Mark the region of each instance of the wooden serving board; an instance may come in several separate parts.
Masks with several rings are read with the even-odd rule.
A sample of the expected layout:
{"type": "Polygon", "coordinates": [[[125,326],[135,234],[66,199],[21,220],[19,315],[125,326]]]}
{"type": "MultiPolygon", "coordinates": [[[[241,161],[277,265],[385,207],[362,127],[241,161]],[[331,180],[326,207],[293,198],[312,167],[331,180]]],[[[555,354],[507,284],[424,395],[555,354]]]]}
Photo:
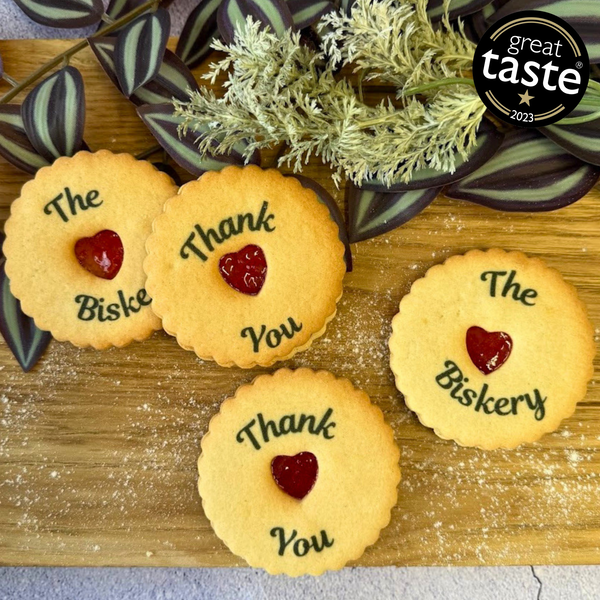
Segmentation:
{"type": "MultiPolygon", "coordinates": [[[[517,249],[546,260],[578,288],[596,325],[600,325],[600,194],[598,190],[572,206],[553,213],[503,214],[470,204],[441,198],[411,222],[392,233],[354,246],[355,271],[347,276],[338,315],[313,347],[285,365],[329,369],[366,390],[393,426],[402,455],[403,478],[391,523],[358,563],[362,565],[466,565],[600,563],[600,384],[592,382],[586,399],[556,433],[513,451],[483,452],[440,440],[408,411],[393,384],[386,345],[392,316],[411,283],[435,263],[474,247],[517,249]]],[[[146,342],[102,352],[77,349],[54,341],[34,371],[23,374],[4,343],[0,340],[0,565],[119,565],[222,566],[243,565],[212,532],[196,492],[196,463],[201,438],[221,401],[265,369],[222,368],[199,360],[162,332],[146,342]]],[[[137,153],[155,144],[130,104],[120,96],[87,49],[71,61],[84,74],[88,108],[85,138],[90,147],[137,153]]],[[[0,52],[7,72],[18,80],[72,43],[65,41],[1,41],[0,52]]],[[[0,223],[6,221],[10,205],[28,176],[0,161],[0,223]]],[[[310,165],[305,173],[323,183],[343,204],[343,193],[334,191],[326,166],[310,165]]]]}

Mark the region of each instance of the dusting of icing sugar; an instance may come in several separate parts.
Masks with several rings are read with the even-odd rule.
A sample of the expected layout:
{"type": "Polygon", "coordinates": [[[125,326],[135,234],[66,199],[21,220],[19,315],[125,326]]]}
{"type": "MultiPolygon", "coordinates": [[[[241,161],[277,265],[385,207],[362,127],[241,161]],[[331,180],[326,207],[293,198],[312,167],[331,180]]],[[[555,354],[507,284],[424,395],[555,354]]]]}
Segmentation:
{"type": "MultiPolygon", "coordinates": [[[[229,565],[235,560],[211,531],[196,491],[196,464],[201,438],[223,400],[260,373],[271,372],[281,366],[327,369],[364,389],[384,412],[402,452],[399,499],[380,541],[368,551],[370,561],[381,564],[394,560],[399,564],[487,564],[510,563],[560,562],[570,547],[585,543],[588,548],[597,548],[598,498],[600,494],[600,441],[592,410],[585,405],[555,433],[544,437],[540,442],[512,450],[486,451],[464,447],[436,438],[405,406],[393,383],[387,343],[400,299],[432,264],[442,262],[455,251],[445,248],[431,250],[432,236],[453,235],[469,226],[459,212],[428,218],[425,228],[398,232],[354,246],[357,265],[338,307],[338,315],[309,350],[269,369],[226,369],[200,361],[162,333],[145,343],[99,353],[54,342],[32,374],[24,375],[10,362],[0,367],[0,504],[19,551],[62,555],[71,562],[106,563],[118,555],[138,564],[198,564],[208,553],[229,565]],[[404,262],[388,259],[390,244],[402,243],[404,235],[412,235],[414,245],[404,262]],[[368,266],[361,265],[360,256],[368,252],[368,266]]],[[[514,226],[502,220],[505,231],[514,226]]],[[[8,531],[0,524],[0,537],[8,531]]]]}

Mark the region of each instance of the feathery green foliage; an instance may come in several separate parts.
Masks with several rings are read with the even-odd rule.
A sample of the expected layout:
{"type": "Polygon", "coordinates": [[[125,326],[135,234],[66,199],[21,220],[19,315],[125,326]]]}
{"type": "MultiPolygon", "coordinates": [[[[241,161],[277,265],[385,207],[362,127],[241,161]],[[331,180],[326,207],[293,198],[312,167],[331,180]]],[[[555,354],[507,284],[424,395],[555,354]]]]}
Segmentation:
{"type": "Polygon", "coordinates": [[[416,169],[429,168],[453,172],[455,153],[466,156],[473,145],[485,108],[464,71],[470,69],[473,47],[461,31],[453,31],[447,20],[439,30],[434,29],[426,15],[427,0],[357,0],[349,17],[333,12],[322,20],[330,32],[324,35],[324,50],[319,52],[302,45],[299,33],[287,32],[280,38],[249,20],[246,27],[238,29],[234,42],[228,46],[217,40],[212,47],[225,53],[226,57],[212,65],[206,78],[214,82],[221,73],[227,72],[224,95],[220,97],[205,87],[191,94],[190,102],[175,102],[175,114],[183,119],[183,131],[197,131],[200,152],[208,154],[227,153],[242,139],[248,140],[247,154],[284,143],[288,146],[278,161],[298,172],[311,157],[318,157],[331,165],[336,184],[345,176],[358,185],[367,177],[379,179],[388,185],[398,181],[408,182],[416,169]],[[398,88],[399,109],[389,100],[372,107],[359,100],[347,78],[337,79],[334,70],[339,64],[352,65],[369,79],[385,80],[398,88]]]}

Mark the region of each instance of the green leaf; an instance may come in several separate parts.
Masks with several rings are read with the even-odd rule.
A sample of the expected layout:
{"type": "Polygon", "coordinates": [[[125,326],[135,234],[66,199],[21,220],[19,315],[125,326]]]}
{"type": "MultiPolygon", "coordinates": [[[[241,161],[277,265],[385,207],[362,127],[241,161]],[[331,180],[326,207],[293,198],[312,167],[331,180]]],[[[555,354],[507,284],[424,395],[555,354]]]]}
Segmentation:
{"type": "Polygon", "coordinates": [[[122,93],[117,76],[114,58],[114,54],[116,42],[115,38],[106,36],[102,37],[91,37],[87,40],[90,47],[103,69],[117,89],[122,93]]]}
{"type": "Polygon", "coordinates": [[[563,19],[573,27],[581,37],[585,45],[592,63],[600,63],[600,0],[511,0],[490,17],[491,24],[515,12],[526,10],[539,10],[553,14],[563,19]]]}
{"type": "MultiPolygon", "coordinates": [[[[485,7],[492,0],[450,0],[449,5],[449,15],[450,19],[454,19],[475,13],[485,7]]],[[[427,11],[429,18],[434,22],[442,19],[445,13],[444,6],[444,0],[429,0],[427,11]]]]}
{"type": "Polygon", "coordinates": [[[330,194],[318,183],[312,179],[302,175],[296,174],[292,176],[299,180],[303,187],[310,189],[316,194],[319,201],[325,205],[329,210],[332,220],[338,225],[340,241],[345,245],[345,253],[344,257],[346,264],[346,268],[347,272],[351,272],[353,268],[352,263],[352,253],[343,215],[338,205],[330,194]]]}
{"type": "Polygon", "coordinates": [[[432,169],[422,169],[415,172],[413,177],[409,183],[400,183],[388,187],[384,184],[376,180],[367,180],[362,184],[363,189],[385,192],[399,192],[432,187],[441,187],[463,178],[480,167],[493,157],[500,147],[505,136],[488,120],[484,118],[477,134],[477,141],[469,156],[467,161],[458,153],[455,158],[456,169],[453,174],[432,169]]]}
{"type": "Polygon", "coordinates": [[[27,136],[38,153],[51,162],[61,156],[72,156],[82,147],[85,118],[85,100],[83,79],[79,71],[70,65],[56,72],[36,86],[26,97],[22,106],[22,116],[27,136]]]}
{"type": "MultiPolygon", "coordinates": [[[[569,125],[563,125],[560,121],[552,125],[538,129],[538,130],[554,142],[581,160],[594,165],[600,165],[600,118],[583,124],[569,125]]],[[[584,116],[596,113],[600,110],[600,105],[597,100],[592,103],[585,103],[591,97],[587,94],[575,110],[569,114],[569,118],[584,116]]]]}
{"type": "Polygon", "coordinates": [[[340,9],[342,13],[348,16],[350,15],[352,8],[356,1],[357,0],[340,0],[339,3],[340,9]]]}
{"type": "MultiPolygon", "coordinates": [[[[114,21],[119,19],[136,8],[143,4],[145,0],[110,0],[105,13],[114,21]]],[[[115,37],[126,25],[112,31],[108,36],[115,37]]],[[[104,25],[100,24],[99,29],[104,25]]]]}
{"type": "MultiPolygon", "coordinates": [[[[0,333],[11,351],[23,370],[27,372],[31,370],[46,349],[51,339],[50,333],[38,329],[33,320],[22,312],[20,302],[12,295],[8,278],[5,272],[5,262],[2,256],[0,262],[0,333]]],[[[0,246],[2,245],[4,235],[0,233],[0,246]]]]}
{"type": "MultiPolygon", "coordinates": [[[[154,79],[136,90],[129,98],[135,105],[158,104],[170,101],[173,97],[183,101],[189,100],[188,90],[198,90],[198,85],[193,75],[180,58],[167,49],[157,75],[154,79]]],[[[121,91],[116,72],[114,56],[116,42],[114,38],[108,37],[97,37],[88,39],[90,46],[104,70],[117,88],[121,91]]]]}
{"type": "Polygon", "coordinates": [[[35,150],[25,132],[25,128],[21,114],[21,105],[0,104],[0,155],[4,157],[8,162],[20,169],[28,173],[35,174],[39,168],[51,164],[35,150]]]}
{"type": "Polygon", "coordinates": [[[270,28],[273,33],[280,36],[288,29],[294,29],[294,21],[290,9],[284,0],[223,0],[218,10],[217,19],[219,31],[223,39],[227,44],[231,44],[234,40],[236,28],[245,27],[247,17],[251,16],[255,20],[270,28]]]}
{"type": "Polygon", "coordinates": [[[464,28],[468,38],[475,43],[478,43],[481,38],[489,27],[488,19],[490,19],[492,15],[510,0],[491,0],[493,1],[485,5],[482,9],[463,18],[464,28]]]}
{"type": "MultiPolygon", "coordinates": [[[[201,132],[188,131],[184,137],[179,136],[178,129],[182,122],[181,118],[173,115],[173,105],[169,103],[154,105],[145,105],[138,108],[137,112],[156,139],[173,160],[188,172],[197,176],[201,175],[205,172],[213,170],[217,171],[231,164],[243,165],[245,161],[242,155],[245,145],[241,143],[235,151],[228,155],[222,155],[217,157],[209,156],[203,157],[196,144],[197,137],[201,136],[201,132]]],[[[250,162],[260,162],[260,156],[257,152],[250,162]]]]}
{"type": "Polygon", "coordinates": [[[217,25],[217,12],[222,0],[201,0],[194,10],[192,10],[185,23],[176,47],[176,53],[188,67],[193,68],[201,63],[211,51],[210,45],[214,39],[219,37],[219,33],[217,25]]]}
{"type": "Polygon", "coordinates": [[[115,49],[114,60],[117,76],[121,90],[126,97],[130,97],[136,90],[156,77],[162,63],[166,48],[170,27],[170,15],[165,9],[159,9],[153,13],[144,14],[133,21],[118,34],[115,49]]]}
{"type": "Polygon", "coordinates": [[[353,243],[369,239],[388,232],[407,222],[427,207],[437,196],[443,188],[431,188],[404,192],[384,193],[358,188],[348,181],[347,188],[347,202],[349,214],[349,240],[353,243]]]}
{"type": "Polygon", "coordinates": [[[444,190],[444,194],[451,198],[471,201],[497,210],[512,211],[545,211],[554,210],[571,204],[585,195],[596,183],[600,175],[600,168],[583,162],[533,129],[520,129],[508,132],[500,149],[494,157],[480,168],[444,190]]]}
{"type": "Polygon", "coordinates": [[[27,16],[37,23],[51,27],[60,28],[75,28],[86,27],[99,22],[104,12],[103,0],[13,0],[27,16]]]}
{"type": "Polygon", "coordinates": [[[292,14],[294,24],[295,28],[299,30],[304,29],[318,22],[323,15],[335,10],[333,3],[328,0],[287,0],[287,4],[292,14]]]}

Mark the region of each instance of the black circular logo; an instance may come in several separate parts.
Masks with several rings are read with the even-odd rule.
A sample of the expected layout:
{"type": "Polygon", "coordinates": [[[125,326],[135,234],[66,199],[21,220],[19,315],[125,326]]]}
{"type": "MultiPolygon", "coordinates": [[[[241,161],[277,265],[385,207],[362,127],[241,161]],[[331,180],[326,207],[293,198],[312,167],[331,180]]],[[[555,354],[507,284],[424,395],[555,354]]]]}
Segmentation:
{"type": "Polygon", "coordinates": [[[587,88],[590,67],[588,53],[579,35],[568,23],[549,13],[531,10],[514,13],[500,20],[488,29],[477,46],[473,64],[473,76],[477,91],[487,108],[502,121],[522,127],[543,127],[566,117],[580,102],[587,88]]]}

